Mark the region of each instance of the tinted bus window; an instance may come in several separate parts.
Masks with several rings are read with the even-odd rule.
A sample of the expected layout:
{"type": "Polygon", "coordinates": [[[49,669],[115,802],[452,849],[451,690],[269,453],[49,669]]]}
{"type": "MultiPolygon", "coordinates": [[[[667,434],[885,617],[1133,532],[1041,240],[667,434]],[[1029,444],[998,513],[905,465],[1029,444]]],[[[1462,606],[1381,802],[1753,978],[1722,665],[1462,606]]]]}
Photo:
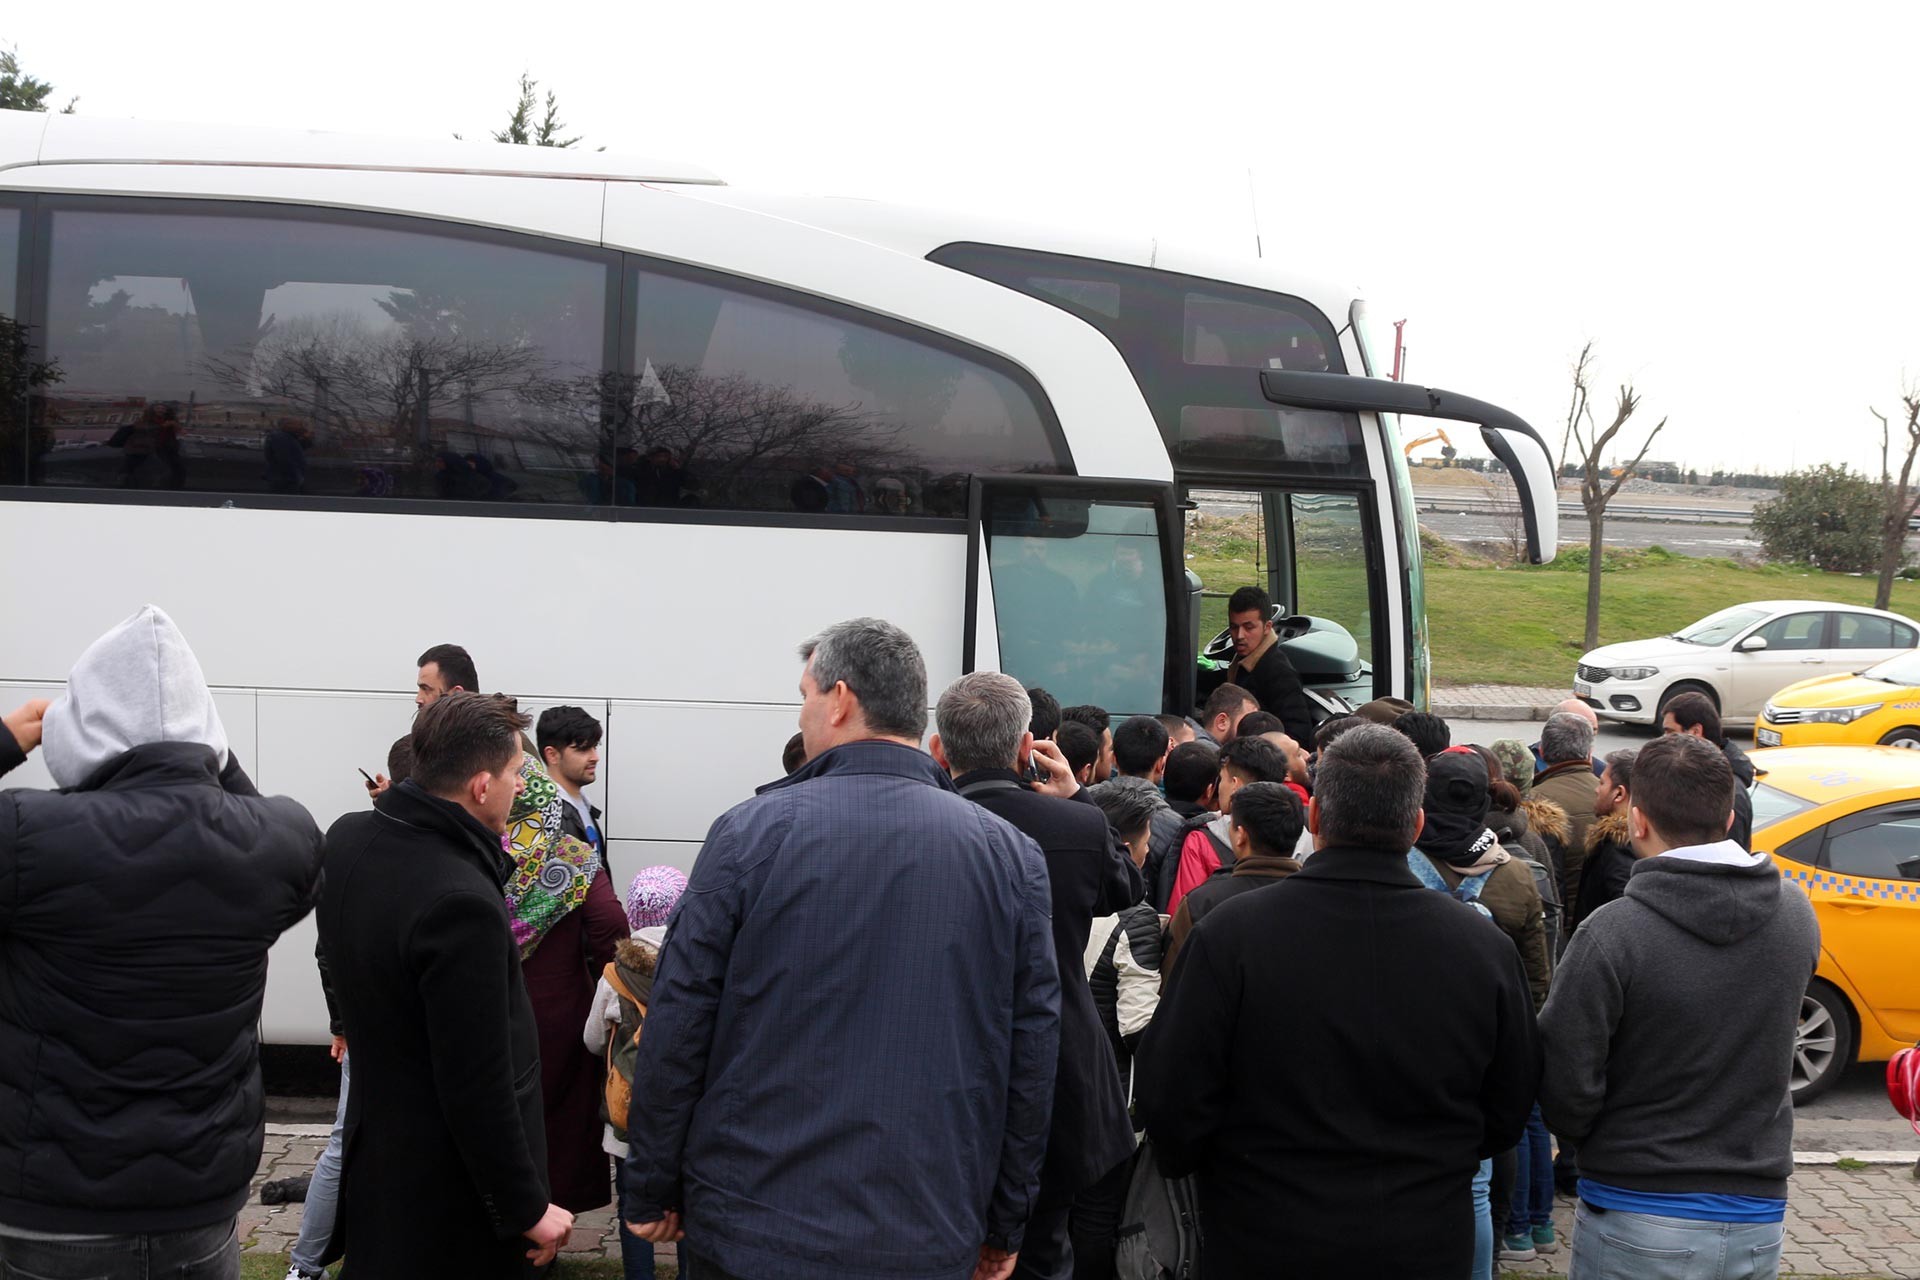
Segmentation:
{"type": "Polygon", "coordinates": [[[637,267],[629,281],[634,303],[632,365],[619,458],[612,480],[622,504],[842,515],[965,517],[969,477],[975,473],[1058,474],[1072,470],[1053,423],[1011,373],[924,334],[781,293],[754,291],[705,273],[692,277],[637,267]]]}
{"type": "Polygon", "coordinates": [[[1066,705],[1089,703],[1119,715],[1160,711],[1166,674],[1167,600],[1158,512],[1153,503],[1014,489],[997,490],[983,513],[1002,669],[1029,687],[1044,686],[1066,705]]]}
{"type": "Polygon", "coordinates": [[[46,397],[46,437],[35,450],[35,481],[49,485],[483,501],[583,503],[602,429],[602,387],[608,349],[609,256],[551,251],[525,239],[448,234],[418,220],[337,218],[288,210],[190,209],[155,202],[151,208],[63,207],[51,212],[47,262],[47,347],[62,376],[46,397]]]}
{"type": "Polygon", "coordinates": [[[1056,305],[1102,330],[1124,357],[1156,419],[1175,464],[1194,470],[1236,472],[1249,466],[1280,474],[1345,476],[1367,475],[1367,458],[1355,414],[1278,408],[1264,398],[1257,376],[1260,369],[1345,372],[1333,326],[1312,304],[1283,294],[1116,263],[979,244],[953,244],[934,251],[929,258],[1056,305]]]}
{"type": "Polygon", "coordinates": [[[25,426],[30,381],[38,381],[29,362],[24,317],[18,313],[17,270],[21,214],[15,209],[0,208],[0,484],[20,483],[27,447],[25,426]]]}

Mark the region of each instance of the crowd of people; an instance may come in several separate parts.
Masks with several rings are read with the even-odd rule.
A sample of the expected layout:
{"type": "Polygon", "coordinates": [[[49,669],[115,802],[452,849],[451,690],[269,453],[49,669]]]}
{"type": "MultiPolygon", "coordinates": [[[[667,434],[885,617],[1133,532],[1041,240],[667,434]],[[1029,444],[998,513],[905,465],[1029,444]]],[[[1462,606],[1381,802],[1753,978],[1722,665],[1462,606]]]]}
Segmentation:
{"type": "Polygon", "coordinates": [[[441,644],[417,660],[415,717],[358,811],[321,833],[298,803],[259,796],[238,766],[190,647],[163,612],[147,608],[87,650],[61,698],[6,716],[0,772],[39,749],[60,790],[0,792],[0,1274],[237,1276],[235,1219],[262,1149],[256,1033],[269,946],[311,909],[341,1071],[339,1117],[313,1179],[289,1278],[308,1280],[344,1256],[347,1276],[528,1275],[552,1263],[578,1213],[617,1202],[626,1275],[651,1275],[660,1246],[695,1280],[1147,1280],[1191,1249],[1204,1280],[1321,1274],[1362,1264],[1398,1276],[1485,1280],[1496,1264],[1562,1248],[1550,1217],[1556,1189],[1578,1196],[1574,1276],[1769,1277],[1777,1272],[1791,1155],[1790,1067],[1798,1009],[1819,948],[1810,904],[1746,845],[1748,765],[1707,704],[1672,703],[1664,737],[1596,760],[1592,711],[1570,702],[1528,743],[1456,744],[1449,724],[1394,698],[1304,724],[1261,600],[1230,601],[1237,658],[1193,715],[1114,716],[982,670],[933,693],[915,640],[874,617],[832,625],[799,649],[799,729],[773,781],[714,821],[691,873],[650,866],[617,893],[592,785],[602,727],[575,706],[526,717],[511,696],[484,694],[470,653],[441,644]]]}

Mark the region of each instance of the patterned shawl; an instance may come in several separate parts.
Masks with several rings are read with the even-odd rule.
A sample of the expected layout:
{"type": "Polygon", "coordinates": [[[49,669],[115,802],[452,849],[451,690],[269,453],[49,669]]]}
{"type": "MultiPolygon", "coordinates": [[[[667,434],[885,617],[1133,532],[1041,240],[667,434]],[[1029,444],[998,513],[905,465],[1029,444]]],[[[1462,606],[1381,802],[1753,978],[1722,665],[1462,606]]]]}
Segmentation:
{"type": "Polygon", "coordinates": [[[502,843],[514,867],[504,889],[512,933],[523,960],[536,949],[546,932],[584,901],[599,861],[589,845],[562,832],[563,801],[558,786],[531,754],[525,756],[521,772],[526,788],[515,802],[502,843]]]}

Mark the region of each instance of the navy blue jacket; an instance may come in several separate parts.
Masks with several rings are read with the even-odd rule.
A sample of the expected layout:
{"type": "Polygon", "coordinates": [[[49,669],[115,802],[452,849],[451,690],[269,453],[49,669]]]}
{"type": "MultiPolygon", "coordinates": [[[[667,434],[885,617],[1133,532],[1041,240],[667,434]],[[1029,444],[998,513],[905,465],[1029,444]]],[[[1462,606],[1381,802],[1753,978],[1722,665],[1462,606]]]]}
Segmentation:
{"type": "Polygon", "coordinates": [[[681,1208],[690,1248],[731,1274],[801,1280],[966,1280],[984,1243],[1016,1250],[1035,1200],[1050,1118],[1061,1006],[1045,863],[1034,841],[959,795],[929,756],[901,744],[865,740],[828,751],[714,822],[668,930],[635,1072],[627,1183],[642,1222],[681,1208]]]}

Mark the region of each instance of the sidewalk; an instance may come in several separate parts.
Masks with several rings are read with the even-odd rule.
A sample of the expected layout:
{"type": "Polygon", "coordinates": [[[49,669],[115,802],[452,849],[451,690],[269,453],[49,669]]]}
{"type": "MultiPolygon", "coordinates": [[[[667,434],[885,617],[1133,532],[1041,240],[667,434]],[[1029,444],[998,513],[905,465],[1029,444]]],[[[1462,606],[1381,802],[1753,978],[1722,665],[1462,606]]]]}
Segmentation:
{"type": "MultiPolygon", "coordinates": [[[[1798,1166],[1791,1183],[1781,1275],[1799,1277],[1868,1277],[1913,1280],[1920,1275],[1920,1184],[1910,1163],[1845,1170],[1831,1166],[1798,1166]]],[[[1507,1276],[1567,1276],[1575,1204],[1564,1196],[1556,1201],[1554,1220],[1562,1248],[1533,1262],[1500,1264],[1507,1276]]]]}
{"type": "MultiPolygon", "coordinates": [[[[1803,1277],[1874,1277],[1889,1280],[1920,1280],[1920,1186],[1910,1162],[1848,1170],[1828,1165],[1798,1166],[1791,1184],[1782,1274],[1803,1277]]],[[[255,1198],[240,1212],[239,1233],[248,1252],[285,1253],[298,1235],[302,1205],[261,1206],[257,1195],[260,1182],[309,1172],[325,1143],[327,1128],[322,1125],[269,1125],[261,1167],[254,1180],[255,1198]]],[[[619,1247],[611,1208],[580,1215],[566,1256],[618,1259],[619,1247]]],[[[1574,1204],[1563,1197],[1556,1203],[1555,1222],[1563,1247],[1532,1262],[1503,1264],[1509,1276],[1567,1275],[1574,1204]]],[[[432,1224],[422,1222],[419,1229],[431,1232],[432,1224]]]]}
{"type": "Polygon", "coordinates": [[[1432,713],[1450,720],[1545,721],[1557,704],[1573,695],[1570,687],[1558,688],[1492,685],[1434,687],[1429,694],[1432,713]]]}

